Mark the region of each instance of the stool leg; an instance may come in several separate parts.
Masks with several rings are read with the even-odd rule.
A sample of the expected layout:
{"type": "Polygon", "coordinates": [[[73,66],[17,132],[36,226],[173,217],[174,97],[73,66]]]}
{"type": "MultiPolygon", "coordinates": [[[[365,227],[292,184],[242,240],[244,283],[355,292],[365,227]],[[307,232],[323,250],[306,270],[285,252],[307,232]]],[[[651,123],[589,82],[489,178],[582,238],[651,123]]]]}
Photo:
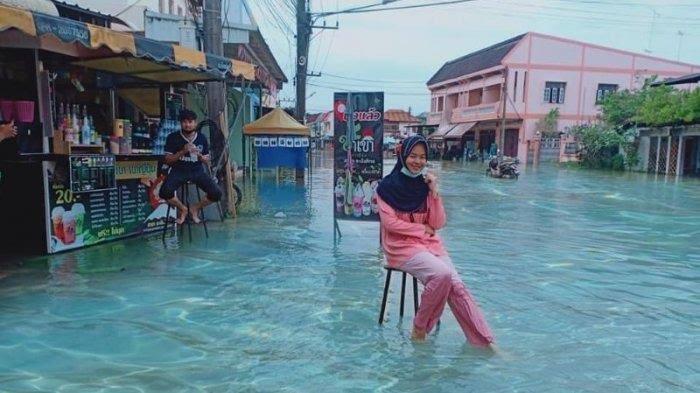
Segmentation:
{"type": "Polygon", "coordinates": [[[388,290],[389,288],[392,271],[391,270],[387,270],[387,275],[384,288],[383,295],[379,318],[378,323],[381,325],[383,322],[384,313],[385,311],[388,294],[388,290]]]}
{"type": "MultiPolygon", "coordinates": [[[[207,225],[206,221],[204,217],[204,213],[203,209],[200,209],[201,215],[202,213],[201,218],[205,233],[206,238],[209,238],[207,225]]],[[[198,187],[196,187],[197,196],[199,201],[201,202],[201,196],[200,191],[198,187]]]]}
{"type": "Polygon", "coordinates": [[[401,298],[400,309],[400,317],[402,318],[404,314],[404,304],[405,296],[406,276],[406,272],[403,272],[402,277],[401,291],[401,295],[400,300],[401,298]]]}
{"type": "Polygon", "coordinates": [[[414,313],[417,314],[419,305],[418,300],[418,289],[417,280],[414,276],[413,278],[413,285],[414,309],[414,313]]]}
{"type": "Polygon", "coordinates": [[[218,203],[217,201],[217,205],[220,217],[220,220],[223,222],[225,218],[221,202],[220,200],[218,203]]]}
{"type": "Polygon", "coordinates": [[[170,204],[168,204],[168,207],[166,213],[164,226],[162,236],[162,242],[165,243],[165,239],[168,228],[169,220],[169,215],[171,208],[170,204]]]}
{"type": "MultiPolygon", "coordinates": [[[[183,184],[184,191],[183,195],[184,193],[185,204],[189,212],[190,207],[189,192],[188,193],[189,189],[187,182],[184,186],[183,184]]],[[[187,225],[190,244],[192,241],[192,231],[191,227],[192,223],[191,219],[189,217],[186,219],[187,225]]]]}

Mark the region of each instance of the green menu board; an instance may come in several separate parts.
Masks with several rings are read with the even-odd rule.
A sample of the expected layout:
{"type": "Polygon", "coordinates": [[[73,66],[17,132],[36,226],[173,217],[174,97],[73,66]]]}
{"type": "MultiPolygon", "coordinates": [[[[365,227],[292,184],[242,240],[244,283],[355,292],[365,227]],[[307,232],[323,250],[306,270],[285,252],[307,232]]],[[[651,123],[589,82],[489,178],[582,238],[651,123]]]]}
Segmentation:
{"type": "Polygon", "coordinates": [[[161,229],[165,222],[167,205],[157,197],[161,179],[157,177],[157,161],[135,161],[117,162],[114,166],[116,187],[82,192],[74,192],[71,183],[69,163],[64,161],[50,162],[46,174],[48,182],[48,196],[47,220],[49,239],[47,252],[52,253],[73,249],[123,237],[161,229]]]}

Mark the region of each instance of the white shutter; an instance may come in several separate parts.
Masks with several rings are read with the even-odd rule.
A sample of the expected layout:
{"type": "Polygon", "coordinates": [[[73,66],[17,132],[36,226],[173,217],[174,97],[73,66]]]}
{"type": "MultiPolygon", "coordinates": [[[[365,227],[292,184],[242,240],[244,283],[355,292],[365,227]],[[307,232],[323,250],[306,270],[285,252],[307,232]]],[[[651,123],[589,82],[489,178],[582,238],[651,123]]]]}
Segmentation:
{"type": "Polygon", "coordinates": [[[550,102],[551,96],[551,89],[549,88],[545,88],[544,93],[544,102],[550,102]]]}
{"type": "Polygon", "coordinates": [[[597,104],[598,103],[601,103],[603,99],[603,91],[604,90],[601,89],[597,90],[596,99],[597,104]]]}
{"type": "Polygon", "coordinates": [[[551,103],[557,103],[558,101],[558,95],[559,89],[555,87],[554,86],[551,90],[551,103]]]}
{"type": "Polygon", "coordinates": [[[561,87],[560,86],[559,91],[558,103],[564,103],[565,89],[565,87],[561,87]]]}

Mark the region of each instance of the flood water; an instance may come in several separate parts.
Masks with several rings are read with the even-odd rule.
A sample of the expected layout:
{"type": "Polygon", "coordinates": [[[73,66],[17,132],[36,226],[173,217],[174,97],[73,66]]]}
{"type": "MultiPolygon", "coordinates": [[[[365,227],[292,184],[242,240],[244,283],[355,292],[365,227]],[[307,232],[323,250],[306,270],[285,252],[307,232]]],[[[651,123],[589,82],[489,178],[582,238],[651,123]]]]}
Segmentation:
{"type": "Polygon", "coordinates": [[[546,167],[525,170],[517,182],[484,177],[482,164],[445,163],[433,165],[440,177],[449,224],[441,233],[461,275],[481,306],[495,334],[499,349],[497,354],[469,346],[449,310],[443,315],[441,327],[422,345],[409,341],[412,313],[410,295],[404,320],[398,318],[399,280],[394,279],[386,324],[376,324],[384,280],[377,224],[340,222],[342,238],[333,242],[331,159],[318,156],[310,184],[267,179],[247,188],[243,212],[236,220],[210,224],[210,239],[197,227],[192,242],[171,240],[165,247],[158,238],[136,238],[49,257],[26,258],[3,268],[5,277],[0,280],[0,391],[93,392],[197,391],[208,392],[248,391],[543,392],[636,392],[697,391],[700,381],[700,180],[546,167]]]}

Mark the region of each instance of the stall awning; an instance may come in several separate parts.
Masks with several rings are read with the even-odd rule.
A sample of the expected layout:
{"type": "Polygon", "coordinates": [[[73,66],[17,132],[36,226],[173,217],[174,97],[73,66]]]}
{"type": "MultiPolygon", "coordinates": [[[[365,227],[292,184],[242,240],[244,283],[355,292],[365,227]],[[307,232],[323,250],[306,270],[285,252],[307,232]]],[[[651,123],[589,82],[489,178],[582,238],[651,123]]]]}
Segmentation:
{"type": "Polygon", "coordinates": [[[444,135],[444,139],[460,139],[470,130],[478,123],[476,122],[470,122],[468,123],[462,123],[458,124],[448,132],[448,133],[444,135]]]}
{"type": "Polygon", "coordinates": [[[269,113],[256,121],[255,121],[244,126],[243,129],[245,135],[291,135],[308,136],[310,135],[309,128],[299,123],[295,119],[280,108],[276,108],[269,113]]]}
{"type": "Polygon", "coordinates": [[[224,79],[228,76],[240,76],[252,80],[256,72],[253,65],[219,56],[208,54],[180,46],[161,42],[106,28],[68,19],[6,6],[0,6],[0,32],[12,29],[18,30],[29,36],[39,38],[51,35],[66,44],[78,44],[86,48],[96,50],[107,47],[110,53],[106,56],[103,51],[95,58],[85,58],[75,64],[90,68],[162,83],[168,83],[224,79]]]}
{"type": "Polygon", "coordinates": [[[429,135],[427,139],[433,141],[443,140],[446,134],[450,132],[455,126],[454,124],[444,124],[439,126],[437,130],[433,133],[429,135]]]}

